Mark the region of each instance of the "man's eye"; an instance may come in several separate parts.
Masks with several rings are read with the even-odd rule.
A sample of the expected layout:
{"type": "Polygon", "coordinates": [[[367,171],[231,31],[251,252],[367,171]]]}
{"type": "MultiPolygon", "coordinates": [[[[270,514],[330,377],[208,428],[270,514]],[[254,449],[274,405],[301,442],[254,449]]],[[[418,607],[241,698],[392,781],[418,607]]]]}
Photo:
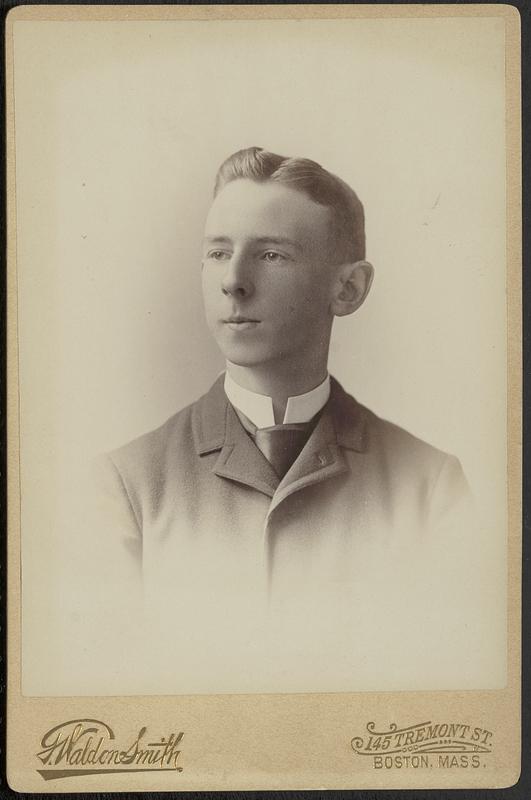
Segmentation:
{"type": "Polygon", "coordinates": [[[266,251],[263,256],[264,260],[270,263],[279,263],[284,260],[284,256],[278,252],[272,251],[266,251]]]}
{"type": "Polygon", "coordinates": [[[208,253],[207,256],[210,259],[217,261],[221,261],[230,258],[230,254],[225,251],[217,250],[213,250],[208,253]]]}

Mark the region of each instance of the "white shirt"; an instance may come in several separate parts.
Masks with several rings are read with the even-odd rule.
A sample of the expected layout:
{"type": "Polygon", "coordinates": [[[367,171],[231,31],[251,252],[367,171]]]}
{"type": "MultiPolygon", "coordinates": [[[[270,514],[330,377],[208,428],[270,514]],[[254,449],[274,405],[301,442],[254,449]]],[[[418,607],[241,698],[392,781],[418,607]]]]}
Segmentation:
{"type": "MultiPolygon", "coordinates": [[[[268,396],[262,395],[242,387],[234,381],[227,371],[225,375],[224,390],[231,404],[254,424],[259,429],[275,426],[272,398],[268,396]]],[[[300,395],[288,398],[283,424],[308,422],[325,406],[330,394],[330,378],[328,374],[320,385],[308,392],[300,395]]]]}

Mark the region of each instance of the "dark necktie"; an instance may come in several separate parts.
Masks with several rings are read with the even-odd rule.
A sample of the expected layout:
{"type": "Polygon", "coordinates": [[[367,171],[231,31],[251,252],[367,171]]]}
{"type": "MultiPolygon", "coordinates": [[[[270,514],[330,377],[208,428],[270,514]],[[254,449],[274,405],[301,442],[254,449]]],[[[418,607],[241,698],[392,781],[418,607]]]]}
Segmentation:
{"type": "Polygon", "coordinates": [[[282,479],[299,455],[309,437],[314,426],[314,420],[307,423],[284,424],[256,430],[252,435],[258,448],[270,463],[280,479],[282,479]]]}

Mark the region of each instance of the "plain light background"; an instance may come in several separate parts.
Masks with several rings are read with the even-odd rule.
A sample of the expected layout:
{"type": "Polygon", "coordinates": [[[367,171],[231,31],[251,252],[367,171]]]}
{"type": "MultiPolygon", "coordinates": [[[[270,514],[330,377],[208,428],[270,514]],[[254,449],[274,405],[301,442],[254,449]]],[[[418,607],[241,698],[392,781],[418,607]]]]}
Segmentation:
{"type": "MultiPolygon", "coordinates": [[[[200,285],[200,244],[215,173],[222,160],[237,149],[257,144],[280,154],[310,157],[350,183],[366,207],[367,257],[375,266],[376,279],[365,305],[353,316],[335,321],[329,369],[362,404],[460,459],[488,523],[487,537],[494,556],[490,592],[499,598],[500,616],[504,613],[506,358],[504,20],[452,18],[306,21],[110,22],[15,22],[15,91],[23,567],[25,663],[43,669],[56,607],[54,553],[68,547],[67,498],[78,465],[153,428],[207,390],[224,364],[203,319],[200,285]]],[[[502,615],[492,626],[503,641],[502,615]]]]}

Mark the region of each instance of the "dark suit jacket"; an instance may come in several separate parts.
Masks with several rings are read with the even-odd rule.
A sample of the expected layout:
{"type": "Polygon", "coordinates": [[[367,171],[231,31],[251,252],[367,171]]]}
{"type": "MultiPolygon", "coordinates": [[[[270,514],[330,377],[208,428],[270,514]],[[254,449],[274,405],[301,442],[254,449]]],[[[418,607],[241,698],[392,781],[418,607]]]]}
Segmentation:
{"type": "Polygon", "coordinates": [[[246,431],[226,397],[221,376],[205,396],[170,418],[164,425],[104,457],[100,470],[104,489],[99,508],[101,522],[96,528],[101,567],[95,577],[104,623],[96,628],[117,641],[119,668],[141,648],[151,659],[140,685],[182,691],[181,675],[186,674],[186,691],[212,691],[218,686],[208,665],[213,651],[220,691],[289,690],[403,688],[479,687],[484,664],[493,656],[485,653],[486,631],[492,617],[484,588],[488,584],[480,562],[486,545],[468,518],[468,490],[459,462],[377,416],[348,395],[334,379],[329,399],[303,451],[281,482],[246,431]],[[118,582],[125,578],[143,586],[144,597],[136,607],[118,582]],[[131,632],[131,654],[124,657],[127,625],[131,632]],[[128,576],[112,574],[115,565],[123,567],[128,576]]]}
{"type": "Polygon", "coordinates": [[[314,585],[325,580],[348,580],[370,565],[376,552],[385,561],[418,548],[461,507],[467,488],[459,460],[434,448],[379,417],[350,397],[333,378],[330,398],[305,448],[281,481],[245,430],[225,395],[221,376],[206,395],[168,420],[165,424],[110,454],[106,460],[107,484],[119,507],[119,533],[131,558],[143,564],[144,578],[169,571],[168,580],[178,568],[190,575],[199,563],[212,562],[212,577],[224,575],[224,580],[242,580],[244,576],[265,574],[274,587],[295,579],[314,585]]]}

